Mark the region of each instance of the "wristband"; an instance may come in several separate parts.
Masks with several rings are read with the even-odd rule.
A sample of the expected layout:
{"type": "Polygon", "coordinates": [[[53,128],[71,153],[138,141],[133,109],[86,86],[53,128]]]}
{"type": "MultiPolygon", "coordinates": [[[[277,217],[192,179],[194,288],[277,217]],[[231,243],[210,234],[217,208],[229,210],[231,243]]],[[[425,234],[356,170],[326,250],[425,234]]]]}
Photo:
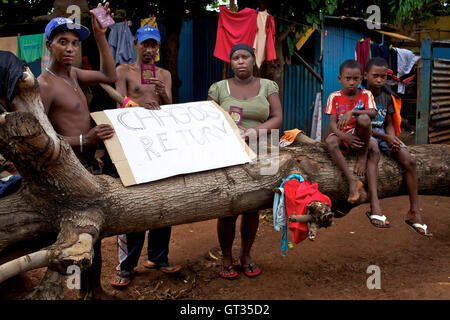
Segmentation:
{"type": "Polygon", "coordinates": [[[80,152],[83,153],[83,138],[81,133],[79,138],[80,140],[80,152]]]}

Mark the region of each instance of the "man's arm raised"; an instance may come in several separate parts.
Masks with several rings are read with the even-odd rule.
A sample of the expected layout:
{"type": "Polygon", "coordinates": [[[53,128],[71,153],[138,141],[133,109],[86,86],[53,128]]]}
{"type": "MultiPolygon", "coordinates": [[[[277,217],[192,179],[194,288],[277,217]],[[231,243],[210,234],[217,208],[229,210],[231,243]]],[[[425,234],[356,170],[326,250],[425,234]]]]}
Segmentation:
{"type": "MultiPolygon", "coordinates": [[[[105,33],[107,29],[101,27],[97,20],[94,12],[90,10],[91,14],[92,27],[94,36],[96,41],[100,56],[100,71],[85,70],[74,68],[77,76],[78,81],[84,84],[89,85],[95,85],[100,82],[109,83],[113,83],[117,81],[117,78],[114,60],[106,39],[105,33]]],[[[109,3],[107,2],[104,7],[107,11],[110,15],[110,9],[108,9],[109,3]]],[[[98,6],[101,6],[100,2],[98,6]]],[[[110,16],[113,16],[112,12],[110,16]]]]}

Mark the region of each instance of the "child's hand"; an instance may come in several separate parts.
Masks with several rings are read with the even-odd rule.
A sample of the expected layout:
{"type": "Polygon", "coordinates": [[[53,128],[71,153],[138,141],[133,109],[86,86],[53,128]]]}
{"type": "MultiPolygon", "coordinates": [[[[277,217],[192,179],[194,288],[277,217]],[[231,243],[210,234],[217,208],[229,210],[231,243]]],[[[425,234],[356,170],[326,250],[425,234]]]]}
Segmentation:
{"type": "Polygon", "coordinates": [[[351,109],[350,111],[348,111],[343,115],[339,121],[338,120],[337,126],[339,130],[343,130],[346,126],[348,122],[352,119],[353,113],[351,109]]]}
{"type": "Polygon", "coordinates": [[[364,146],[364,142],[357,136],[351,133],[349,133],[344,135],[343,139],[351,148],[356,149],[362,149],[364,146]]]}
{"type": "Polygon", "coordinates": [[[392,152],[398,152],[400,149],[402,145],[402,143],[400,139],[395,136],[389,135],[388,134],[386,141],[387,144],[391,151],[392,152]]]}

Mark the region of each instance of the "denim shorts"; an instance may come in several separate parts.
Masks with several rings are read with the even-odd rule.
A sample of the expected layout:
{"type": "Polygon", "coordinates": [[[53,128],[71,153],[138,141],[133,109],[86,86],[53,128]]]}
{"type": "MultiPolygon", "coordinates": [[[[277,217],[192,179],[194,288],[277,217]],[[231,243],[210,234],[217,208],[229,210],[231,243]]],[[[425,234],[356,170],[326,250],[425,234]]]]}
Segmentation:
{"type": "MultiPolygon", "coordinates": [[[[391,152],[389,147],[386,142],[387,141],[381,140],[383,139],[376,138],[372,136],[371,138],[377,141],[379,148],[382,152],[389,156],[391,156],[391,152]]],[[[380,133],[386,134],[385,130],[382,128],[373,128],[373,131],[376,131],[380,133]]],[[[405,147],[406,149],[406,146],[402,141],[401,148],[405,147]]]]}

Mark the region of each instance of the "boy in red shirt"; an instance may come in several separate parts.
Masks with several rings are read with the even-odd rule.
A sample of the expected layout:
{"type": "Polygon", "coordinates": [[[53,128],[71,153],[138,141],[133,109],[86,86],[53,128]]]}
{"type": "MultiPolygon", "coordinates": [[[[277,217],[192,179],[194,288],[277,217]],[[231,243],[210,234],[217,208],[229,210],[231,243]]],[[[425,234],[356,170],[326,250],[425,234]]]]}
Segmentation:
{"type": "Polygon", "coordinates": [[[349,195],[347,201],[355,204],[360,198],[359,190],[364,186],[357,176],[363,176],[367,173],[368,187],[370,194],[372,215],[367,215],[371,217],[380,217],[380,219],[370,218],[373,224],[379,227],[390,227],[382,213],[377,194],[377,168],[380,155],[376,142],[371,138],[372,132],[371,119],[376,116],[377,111],[373,96],[370,91],[358,88],[362,78],[361,66],[356,60],[346,60],[341,64],[338,78],[343,87],[340,91],[334,92],[329,96],[324,113],[330,115],[330,127],[332,132],[326,139],[326,143],[332,157],[337,166],[345,175],[349,184],[349,195]],[[351,151],[358,151],[357,161],[352,173],[346,162],[344,155],[351,151]]]}

